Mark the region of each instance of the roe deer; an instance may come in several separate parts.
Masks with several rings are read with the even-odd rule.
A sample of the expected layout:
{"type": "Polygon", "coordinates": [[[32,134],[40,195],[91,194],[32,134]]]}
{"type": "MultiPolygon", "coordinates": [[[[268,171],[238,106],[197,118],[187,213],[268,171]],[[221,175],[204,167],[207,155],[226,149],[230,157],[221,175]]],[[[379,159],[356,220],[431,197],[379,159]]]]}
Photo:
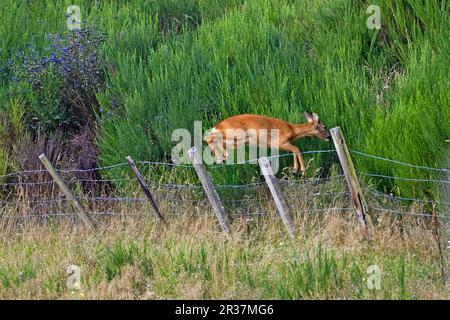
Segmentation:
{"type": "Polygon", "coordinates": [[[289,151],[293,153],[294,167],[294,173],[298,174],[298,161],[300,165],[301,174],[304,175],[305,171],[304,163],[299,148],[291,144],[292,141],[303,137],[314,136],[329,141],[330,134],[323,123],[319,119],[316,113],[312,113],[305,112],[304,116],[308,123],[300,124],[292,124],[282,120],[263,116],[250,114],[244,114],[231,117],[224,120],[212,128],[211,132],[205,137],[206,142],[214,153],[216,157],[217,162],[221,162],[229,157],[225,146],[233,148],[243,144],[263,145],[285,151],[289,151]],[[274,142],[270,137],[271,130],[277,130],[277,137],[274,142]],[[218,152],[217,148],[219,144],[222,149],[222,155],[218,152]],[[266,137],[262,137],[261,130],[264,130],[266,137]]]}

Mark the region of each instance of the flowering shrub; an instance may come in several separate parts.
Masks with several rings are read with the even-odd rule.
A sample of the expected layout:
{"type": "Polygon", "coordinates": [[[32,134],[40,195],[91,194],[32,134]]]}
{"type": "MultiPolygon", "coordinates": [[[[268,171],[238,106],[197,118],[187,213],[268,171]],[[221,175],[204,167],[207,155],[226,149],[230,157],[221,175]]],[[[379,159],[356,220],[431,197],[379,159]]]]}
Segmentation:
{"type": "Polygon", "coordinates": [[[96,94],[102,87],[104,82],[99,59],[100,46],[105,39],[105,34],[98,31],[93,28],[87,28],[70,32],[64,35],[56,34],[46,34],[50,43],[43,54],[30,44],[12,59],[8,59],[2,70],[2,77],[17,87],[21,94],[26,94],[30,109],[28,115],[30,121],[26,121],[33,132],[40,131],[52,131],[59,129],[69,132],[76,132],[80,128],[92,123],[99,108],[96,94]]]}

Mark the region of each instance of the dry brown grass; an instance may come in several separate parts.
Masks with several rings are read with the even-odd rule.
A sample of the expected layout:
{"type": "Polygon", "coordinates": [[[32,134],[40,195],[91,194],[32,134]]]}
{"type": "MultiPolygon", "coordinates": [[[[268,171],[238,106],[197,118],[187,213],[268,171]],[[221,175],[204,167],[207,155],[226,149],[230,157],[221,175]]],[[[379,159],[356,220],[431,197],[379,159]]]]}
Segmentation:
{"type": "Polygon", "coordinates": [[[227,242],[211,215],[178,217],[171,217],[166,228],[149,216],[105,218],[99,223],[97,232],[90,232],[81,225],[63,219],[38,225],[33,222],[1,228],[2,245],[0,256],[0,298],[65,299],[156,299],[175,298],[198,299],[206,298],[243,299],[272,298],[279,299],[318,298],[388,298],[399,299],[422,298],[450,298],[440,276],[440,260],[432,230],[423,218],[392,219],[382,214],[375,224],[373,243],[366,240],[353,213],[328,213],[318,215],[298,215],[295,220],[297,236],[294,242],[287,237],[284,227],[277,215],[250,219],[237,218],[232,222],[233,238],[227,242]],[[382,269],[382,290],[368,290],[365,284],[366,268],[374,263],[382,269]],[[72,291],[66,288],[66,268],[74,263],[82,269],[81,289],[72,291]]]}
{"type": "MultiPolygon", "coordinates": [[[[70,216],[46,218],[42,215],[32,216],[34,209],[20,198],[11,207],[3,206],[0,212],[0,298],[65,299],[165,299],[169,298],[202,299],[325,299],[418,299],[450,298],[449,292],[443,283],[442,271],[447,269],[445,258],[439,253],[434,225],[429,217],[417,217],[409,215],[394,215],[387,212],[372,214],[373,241],[367,240],[353,210],[338,210],[352,207],[350,199],[339,191],[345,190],[342,179],[333,179],[324,183],[282,184],[282,191],[294,215],[296,239],[290,239],[264,186],[247,191],[239,189],[219,191],[232,221],[232,239],[228,241],[221,231],[207,201],[195,190],[153,190],[168,221],[166,227],[157,221],[148,203],[83,202],[98,226],[96,231],[90,231],[70,216]],[[81,267],[81,290],[69,290],[66,285],[66,268],[73,264],[81,267]],[[371,290],[366,286],[367,268],[375,264],[381,268],[381,290],[371,290]],[[101,212],[112,212],[114,215],[97,215],[101,212]],[[265,215],[250,214],[258,212],[265,215]]],[[[371,206],[403,210],[409,213],[424,211],[423,207],[415,205],[407,210],[395,204],[368,199],[371,206]]],[[[71,214],[70,205],[58,203],[47,208],[47,212],[60,211],[64,214],[71,214]]],[[[126,195],[139,197],[135,188],[126,195]]],[[[440,238],[444,236],[444,225],[440,225],[440,238]]]]}

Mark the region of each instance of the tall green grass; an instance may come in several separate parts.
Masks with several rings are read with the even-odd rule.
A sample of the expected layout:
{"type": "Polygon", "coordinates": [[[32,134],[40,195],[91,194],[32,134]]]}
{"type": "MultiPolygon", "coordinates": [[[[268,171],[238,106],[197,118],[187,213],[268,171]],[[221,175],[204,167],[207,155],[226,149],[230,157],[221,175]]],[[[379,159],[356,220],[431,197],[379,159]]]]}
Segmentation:
{"type": "MultiPolygon", "coordinates": [[[[228,116],[243,113],[256,113],[280,118],[296,123],[303,122],[302,113],[306,110],[316,111],[327,125],[342,127],[351,148],[407,162],[431,166],[442,166],[449,133],[448,69],[447,56],[449,45],[447,4],[443,2],[397,1],[380,1],[383,29],[379,31],[367,29],[365,24],[367,3],[343,1],[319,1],[310,3],[297,1],[248,1],[221,18],[204,24],[194,31],[158,47],[146,61],[137,56],[124,56],[118,53],[116,62],[121,71],[112,80],[116,93],[123,98],[124,107],[120,115],[106,122],[101,131],[102,158],[107,165],[120,161],[127,154],[133,154],[139,158],[168,160],[173,143],[170,139],[172,131],[177,128],[192,128],[193,121],[202,120],[206,129],[228,116]]],[[[359,170],[406,177],[427,178],[435,176],[433,172],[414,170],[357,156],[356,161],[359,170]]],[[[420,196],[436,193],[437,188],[432,185],[396,182],[384,185],[390,190],[395,186],[404,194],[420,196]]],[[[244,167],[238,171],[225,169],[214,175],[217,180],[239,182],[250,179],[258,170],[244,167]]],[[[306,139],[300,143],[303,150],[331,148],[331,145],[312,139],[306,139]]],[[[333,158],[322,156],[313,165],[328,167],[333,158]]],[[[281,165],[291,165],[290,159],[281,165]]]]}
{"type": "MultiPolygon", "coordinates": [[[[98,143],[101,165],[121,163],[128,154],[139,160],[169,160],[172,147],[171,134],[174,129],[186,128],[192,131],[194,121],[202,121],[205,130],[225,118],[239,113],[255,113],[279,118],[296,123],[303,122],[303,111],[315,111],[328,127],[341,126],[350,148],[406,162],[435,167],[445,166],[445,155],[449,148],[450,126],[448,53],[450,49],[448,1],[393,0],[372,1],[229,0],[149,1],[139,0],[132,3],[109,1],[94,4],[89,1],[79,1],[83,18],[107,33],[108,37],[102,51],[102,63],[107,76],[108,87],[97,96],[104,112],[98,118],[98,143]],[[381,7],[382,30],[369,30],[366,26],[367,6],[375,3],[381,7]]],[[[0,61],[4,61],[31,41],[41,50],[46,46],[45,33],[65,32],[67,1],[16,2],[7,0],[2,6],[0,33],[0,61]]],[[[432,172],[394,165],[355,155],[356,168],[361,171],[415,178],[448,178],[432,172]]],[[[434,184],[393,181],[375,181],[380,187],[403,195],[436,197],[440,190],[434,184]]],[[[214,178],[221,183],[247,183],[259,175],[256,166],[241,166],[214,170],[214,178]]],[[[9,118],[8,103],[15,94],[10,81],[3,81],[0,91],[0,113],[9,118]]],[[[314,156],[310,172],[323,166],[325,175],[336,159],[333,155],[314,156]]],[[[299,141],[301,150],[328,149],[333,145],[311,138],[299,141]]],[[[0,157],[0,169],[7,160],[4,150],[0,157]]],[[[192,182],[195,176],[186,173],[182,179],[192,182]]],[[[291,166],[291,158],[285,158],[281,167],[291,166]]]]}

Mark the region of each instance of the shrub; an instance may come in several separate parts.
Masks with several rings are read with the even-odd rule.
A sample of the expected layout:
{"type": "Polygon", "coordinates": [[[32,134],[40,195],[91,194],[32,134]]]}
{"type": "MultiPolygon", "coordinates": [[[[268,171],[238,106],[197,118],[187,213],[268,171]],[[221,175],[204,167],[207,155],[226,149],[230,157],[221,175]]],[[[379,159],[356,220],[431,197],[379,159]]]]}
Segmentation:
{"type": "Polygon", "coordinates": [[[27,97],[30,111],[27,116],[26,122],[32,132],[53,132],[58,129],[70,132],[76,132],[86,125],[95,123],[95,116],[98,111],[98,103],[95,94],[102,88],[103,77],[98,59],[100,45],[104,40],[105,35],[91,28],[68,32],[65,36],[48,34],[50,45],[45,50],[45,54],[40,53],[31,45],[25,50],[19,52],[14,59],[9,61],[9,73],[13,82],[17,84],[18,88],[27,97]]]}

